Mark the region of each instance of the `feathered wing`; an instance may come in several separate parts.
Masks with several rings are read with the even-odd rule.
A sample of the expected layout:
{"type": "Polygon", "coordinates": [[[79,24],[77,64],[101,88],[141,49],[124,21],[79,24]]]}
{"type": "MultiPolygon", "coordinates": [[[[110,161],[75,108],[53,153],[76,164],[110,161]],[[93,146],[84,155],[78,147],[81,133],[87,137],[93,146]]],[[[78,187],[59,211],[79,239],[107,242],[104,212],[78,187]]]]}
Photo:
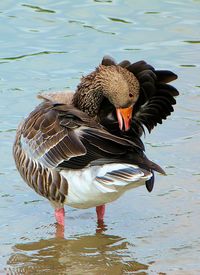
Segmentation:
{"type": "MultiPolygon", "coordinates": [[[[37,170],[43,169],[40,164],[49,169],[54,168],[58,171],[61,169],[80,169],[86,167],[97,165],[102,165],[108,163],[119,163],[123,162],[137,165],[142,169],[150,171],[154,170],[164,174],[164,171],[159,166],[147,159],[143,152],[142,148],[132,141],[112,135],[101,127],[97,122],[81,111],[71,106],[64,104],[54,104],[49,101],[45,101],[34,110],[25,121],[20,130],[21,134],[20,142],[22,147],[27,153],[30,158],[35,160],[38,164],[37,170]]],[[[40,184],[42,186],[32,186],[37,192],[45,196],[46,193],[51,192],[56,195],[56,190],[63,189],[64,184],[55,188],[40,184]]],[[[150,192],[149,184],[147,181],[147,187],[150,192]]],[[[55,178],[55,182],[59,182],[55,178]]],[[[52,175],[56,177],[59,175],[52,175]]]]}
{"type": "Polygon", "coordinates": [[[134,122],[140,128],[139,130],[141,131],[143,125],[147,128],[149,132],[159,123],[160,124],[174,111],[173,106],[177,103],[174,97],[179,94],[177,90],[172,86],[166,83],[173,81],[178,77],[170,71],[162,70],[156,70],[145,62],[141,61],[136,63],[135,63],[128,66],[127,69],[135,75],[138,79],[140,83],[140,95],[138,100],[134,108],[134,113],[133,117],[132,128],[134,127],[134,122]]]}
{"type": "MultiPolygon", "coordinates": [[[[79,110],[64,104],[54,104],[51,102],[44,102],[35,109],[29,116],[23,125],[21,132],[22,132],[22,143],[31,157],[50,168],[66,168],[77,169],[92,165],[124,161],[128,163],[132,163],[130,152],[134,153],[134,158],[135,164],[142,163],[141,158],[146,159],[140,147],[134,142],[112,135],[101,127],[96,121],[92,119],[86,114],[79,110]]],[[[148,160],[146,162],[147,167],[148,169],[148,160]]]]}
{"type": "MultiPolygon", "coordinates": [[[[166,70],[155,70],[152,66],[148,64],[144,61],[140,61],[132,64],[129,61],[125,60],[116,65],[121,66],[125,68],[136,76],[139,81],[140,85],[140,94],[139,98],[134,107],[133,117],[131,130],[129,131],[129,135],[137,136],[141,136],[144,131],[144,126],[148,129],[149,133],[158,123],[160,124],[174,111],[173,107],[176,103],[175,97],[179,94],[176,88],[168,84],[170,82],[177,79],[177,75],[170,71],[166,70]]],[[[112,122],[104,116],[104,122],[105,126],[110,123],[109,128],[113,130],[113,132],[116,131],[117,124],[114,125],[114,119],[112,122]]],[[[106,56],[101,63],[107,66],[114,65],[114,59],[110,58],[110,63],[109,61],[109,56],[106,56]]],[[[113,110],[107,101],[107,114],[113,110]]]]}
{"type": "Polygon", "coordinates": [[[22,142],[23,146],[26,146],[26,149],[31,157],[44,165],[49,168],[54,168],[58,166],[63,161],[72,157],[82,155],[86,153],[86,149],[80,141],[78,137],[74,134],[74,130],[69,130],[78,127],[76,124],[73,124],[71,118],[63,119],[62,112],[59,113],[51,102],[44,102],[37,107],[28,117],[23,125],[22,131],[22,142]],[[65,127],[62,126],[62,123],[67,126],[65,127]]]}

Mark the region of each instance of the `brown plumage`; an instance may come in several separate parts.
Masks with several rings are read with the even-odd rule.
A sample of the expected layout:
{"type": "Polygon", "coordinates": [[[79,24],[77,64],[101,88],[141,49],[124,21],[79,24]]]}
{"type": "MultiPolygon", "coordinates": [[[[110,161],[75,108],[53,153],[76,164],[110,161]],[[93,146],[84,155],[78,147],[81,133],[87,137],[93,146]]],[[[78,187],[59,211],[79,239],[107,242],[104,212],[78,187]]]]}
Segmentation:
{"type": "MultiPolygon", "coordinates": [[[[49,199],[56,209],[63,207],[64,203],[70,204],[70,188],[70,183],[65,174],[69,171],[85,171],[94,167],[102,167],[121,163],[129,165],[135,165],[139,168],[125,168],[108,172],[103,176],[96,175],[96,181],[104,184],[113,182],[114,179],[128,181],[133,177],[140,175],[141,179],[146,178],[147,190],[152,191],[154,181],[153,170],[164,173],[158,165],[148,160],[144,153],[144,147],[140,137],[145,127],[150,131],[173,111],[174,98],[178,93],[176,89],[166,83],[176,79],[176,75],[168,71],[158,71],[143,61],[132,64],[128,61],[124,61],[116,65],[113,59],[105,57],[99,67],[87,76],[82,78],[75,93],[64,93],[48,94],[39,96],[43,101],[24,121],[18,128],[13,150],[17,168],[25,181],[39,194],[49,199]],[[133,107],[133,115],[125,121],[123,111],[133,107]],[[124,122],[126,132],[122,129],[124,122]],[[118,122],[122,124],[120,131],[118,122]]],[[[86,200],[84,208],[89,205],[86,200]]]]}
{"type": "Polygon", "coordinates": [[[96,70],[87,76],[82,78],[81,82],[78,86],[75,94],[73,100],[73,104],[79,109],[87,113],[92,117],[96,116],[98,114],[102,100],[106,97],[113,106],[123,108],[134,104],[138,98],[139,94],[139,83],[136,77],[132,73],[118,65],[104,66],[106,65],[100,65],[96,70]]]}

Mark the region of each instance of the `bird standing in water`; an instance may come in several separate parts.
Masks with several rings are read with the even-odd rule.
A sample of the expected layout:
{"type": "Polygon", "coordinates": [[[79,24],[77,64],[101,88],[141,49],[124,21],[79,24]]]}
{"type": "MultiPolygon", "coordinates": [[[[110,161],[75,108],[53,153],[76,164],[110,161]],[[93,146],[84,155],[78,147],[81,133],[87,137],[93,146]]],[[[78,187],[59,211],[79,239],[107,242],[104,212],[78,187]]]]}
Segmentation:
{"type": "Polygon", "coordinates": [[[165,174],[164,170],[158,165],[148,159],[144,153],[144,146],[141,139],[145,126],[149,132],[159,123],[166,119],[173,111],[173,106],[176,102],[174,98],[179,92],[172,86],[166,83],[176,80],[177,76],[169,70],[156,70],[144,61],[140,61],[133,64],[126,60],[118,64],[110,57],[106,56],[96,70],[82,78],[75,92],[60,92],[53,94],[38,95],[43,100],[18,127],[16,138],[13,149],[16,165],[22,177],[36,192],[49,200],[54,208],[57,223],[64,226],[64,204],[77,208],[85,208],[96,207],[98,221],[103,221],[105,210],[105,204],[113,201],[120,197],[125,191],[145,184],[148,191],[152,191],[154,183],[154,171],[165,174]]]}

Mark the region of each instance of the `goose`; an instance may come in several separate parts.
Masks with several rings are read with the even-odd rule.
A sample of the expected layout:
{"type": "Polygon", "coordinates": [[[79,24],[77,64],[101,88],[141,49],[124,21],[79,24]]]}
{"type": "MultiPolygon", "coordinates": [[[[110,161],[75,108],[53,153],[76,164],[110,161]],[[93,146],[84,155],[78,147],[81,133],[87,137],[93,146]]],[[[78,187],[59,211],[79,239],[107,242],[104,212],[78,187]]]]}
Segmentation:
{"type": "Polygon", "coordinates": [[[112,57],[105,56],[99,66],[92,72],[82,78],[75,92],[68,92],[46,93],[37,95],[42,101],[24,120],[18,127],[13,148],[13,153],[17,169],[26,183],[40,195],[48,199],[54,208],[57,224],[64,226],[65,215],[64,204],[72,207],[82,209],[96,207],[97,221],[103,221],[105,212],[105,205],[117,199],[128,190],[145,184],[147,189],[151,193],[154,183],[154,171],[165,175],[164,170],[157,164],[148,159],[144,152],[145,148],[141,138],[146,129],[150,132],[157,124],[161,124],[173,111],[173,106],[176,102],[175,98],[179,93],[176,88],[168,84],[177,78],[176,74],[167,70],[156,70],[150,65],[144,61],[132,62],[125,60],[117,64],[112,57]]]}

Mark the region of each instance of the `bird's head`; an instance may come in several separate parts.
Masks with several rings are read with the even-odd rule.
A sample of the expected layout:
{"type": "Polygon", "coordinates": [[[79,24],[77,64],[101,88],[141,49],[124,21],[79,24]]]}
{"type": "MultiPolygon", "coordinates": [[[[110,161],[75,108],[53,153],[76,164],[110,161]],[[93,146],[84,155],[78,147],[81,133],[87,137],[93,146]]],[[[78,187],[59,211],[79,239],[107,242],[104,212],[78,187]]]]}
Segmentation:
{"type": "Polygon", "coordinates": [[[116,65],[108,66],[100,65],[97,69],[97,73],[95,79],[96,82],[99,83],[100,89],[104,97],[106,97],[115,108],[119,125],[120,130],[125,131],[129,131],[132,117],[133,108],[139,96],[139,92],[140,88],[139,82],[135,76],[130,72],[126,69],[116,65]]]}

